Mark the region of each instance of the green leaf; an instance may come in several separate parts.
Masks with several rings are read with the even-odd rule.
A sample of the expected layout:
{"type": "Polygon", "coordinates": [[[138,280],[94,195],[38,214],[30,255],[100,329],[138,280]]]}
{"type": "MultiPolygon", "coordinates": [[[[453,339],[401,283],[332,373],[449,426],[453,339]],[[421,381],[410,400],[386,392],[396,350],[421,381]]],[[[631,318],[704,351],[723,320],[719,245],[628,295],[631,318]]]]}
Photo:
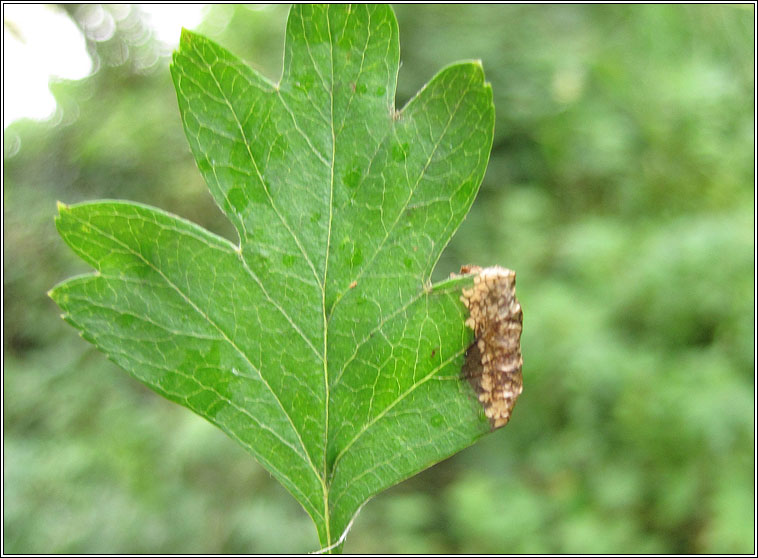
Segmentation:
{"type": "Polygon", "coordinates": [[[472,336],[459,295],[471,278],[453,279],[432,287],[429,280],[439,255],[471,207],[486,167],[495,124],[491,91],[478,61],[452,65],[439,72],[401,111],[393,108],[400,52],[396,19],[388,6],[294,6],[287,24],[283,77],[276,85],[212,42],[185,30],[171,69],[188,142],[212,194],[239,233],[239,246],[162,210],[125,202],[104,201],[61,207],[56,227],[69,246],[97,271],[59,284],[51,293],[69,322],[111,359],[155,391],[205,417],[245,447],[293,494],[315,522],[322,547],[335,546],[362,504],[377,493],[468,446],[491,428],[460,370],[472,336]]]}

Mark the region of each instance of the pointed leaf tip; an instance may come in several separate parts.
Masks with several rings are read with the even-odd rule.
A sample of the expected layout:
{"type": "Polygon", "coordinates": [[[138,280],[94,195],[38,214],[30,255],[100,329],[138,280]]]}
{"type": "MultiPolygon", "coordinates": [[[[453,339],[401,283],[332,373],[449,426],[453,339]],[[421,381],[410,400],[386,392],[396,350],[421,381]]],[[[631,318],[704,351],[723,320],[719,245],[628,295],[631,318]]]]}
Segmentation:
{"type": "Polygon", "coordinates": [[[180,47],[185,46],[189,46],[194,34],[189,30],[183,27],[182,26],[180,36],[180,47]]]}

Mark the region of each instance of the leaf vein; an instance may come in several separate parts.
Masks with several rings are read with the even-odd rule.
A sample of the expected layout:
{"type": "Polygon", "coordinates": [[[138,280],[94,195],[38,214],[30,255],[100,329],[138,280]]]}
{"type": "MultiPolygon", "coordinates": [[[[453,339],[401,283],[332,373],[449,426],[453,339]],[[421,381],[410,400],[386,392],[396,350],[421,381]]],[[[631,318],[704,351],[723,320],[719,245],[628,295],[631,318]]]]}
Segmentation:
{"type": "Polygon", "coordinates": [[[314,266],[300,240],[286,221],[274,202],[269,189],[261,173],[254,156],[250,147],[250,143],[244,130],[242,124],[231,103],[224,92],[215,74],[211,65],[201,56],[201,58],[205,64],[210,76],[212,77],[216,86],[223,96],[227,106],[234,119],[246,148],[250,159],[256,172],[258,179],[266,194],[272,209],[291,236],[300,250],[318,282],[319,278],[314,266]]]}
{"type": "MultiPolygon", "coordinates": [[[[311,468],[318,479],[322,478],[312,461],[300,434],[289,414],[284,407],[276,393],[247,355],[226,333],[221,327],[217,324],[193,302],[191,298],[185,293],[157,267],[140,253],[110,234],[89,222],[90,226],[103,236],[122,246],[144,262],[148,266],[164,279],[164,281],[180,295],[194,311],[199,314],[215,329],[221,334],[224,338],[247,363],[254,370],[259,374],[261,380],[273,396],[297,437],[303,451],[302,458],[308,462],[311,468]]],[[[73,218],[85,224],[81,219],[72,214],[73,218]]]]}
{"type": "MultiPolygon", "coordinates": [[[[331,473],[329,480],[331,482],[343,457],[352,446],[364,435],[366,431],[389,413],[389,411],[402,401],[416,389],[434,377],[436,373],[453,362],[466,352],[467,348],[460,349],[418,381],[413,384],[372,419],[362,426],[356,434],[342,449],[335,458],[331,473]]],[[[343,483],[343,486],[350,487],[362,474],[348,482],[343,483]]],[[[336,505],[344,491],[332,500],[332,505],[336,505]]]]}

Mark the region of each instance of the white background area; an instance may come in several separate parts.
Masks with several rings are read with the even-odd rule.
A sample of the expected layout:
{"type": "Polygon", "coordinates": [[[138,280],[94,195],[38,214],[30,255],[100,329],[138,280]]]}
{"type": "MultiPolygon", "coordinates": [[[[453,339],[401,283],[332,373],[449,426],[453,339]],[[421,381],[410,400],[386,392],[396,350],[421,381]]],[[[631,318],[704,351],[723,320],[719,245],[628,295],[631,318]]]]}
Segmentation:
{"type": "MultiPolygon", "coordinates": [[[[4,128],[16,120],[26,118],[44,120],[52,117],[56,109],[56,102],[49,89],[48,85],[51,79],[63,79],[76,80],[88,76],[93,69],[92,61],[87,53],[85,39],[81,31],[66,13],[56,6],[37,4],[3,4],[3,124],[4,128]]],[[[205,4],[178,4],[162,5],[148,4],[139,6],[140,10],[149,17],[148,22],[156,38],[172,49],[177,45],[182,27],[192,29],[202,21],[205,4]]],[[[120,13],[125,16],[132,7],[120,4],[120,13]]],[[[108,17],[119,17],[119,11],[108,13],[101,10],[108,17]]],[[[102,29],[108,29],[109,25],[102,25],[102,29]]]]}

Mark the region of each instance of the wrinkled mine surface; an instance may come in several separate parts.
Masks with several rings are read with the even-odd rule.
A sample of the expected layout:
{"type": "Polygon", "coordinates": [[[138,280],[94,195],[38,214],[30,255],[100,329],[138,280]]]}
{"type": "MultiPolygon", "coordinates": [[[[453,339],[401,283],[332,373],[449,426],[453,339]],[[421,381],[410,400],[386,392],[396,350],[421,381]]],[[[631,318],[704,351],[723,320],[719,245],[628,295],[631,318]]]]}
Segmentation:
{"type": "Polygon", "coordinates": [[[463,266],[460,273],[477,273],[472,289],[463,289],[462,301],[471,313],[465,324],[475,331],[475,340],[466,353],[466,359],[461,373],[472,385],[494,430],[508,424],[515,403],[523,388],[522,375],[522,357],[520,347],[523,313],[515,294],[515,271],[500,267],[481,268],[474,266],[463,266]]]}

